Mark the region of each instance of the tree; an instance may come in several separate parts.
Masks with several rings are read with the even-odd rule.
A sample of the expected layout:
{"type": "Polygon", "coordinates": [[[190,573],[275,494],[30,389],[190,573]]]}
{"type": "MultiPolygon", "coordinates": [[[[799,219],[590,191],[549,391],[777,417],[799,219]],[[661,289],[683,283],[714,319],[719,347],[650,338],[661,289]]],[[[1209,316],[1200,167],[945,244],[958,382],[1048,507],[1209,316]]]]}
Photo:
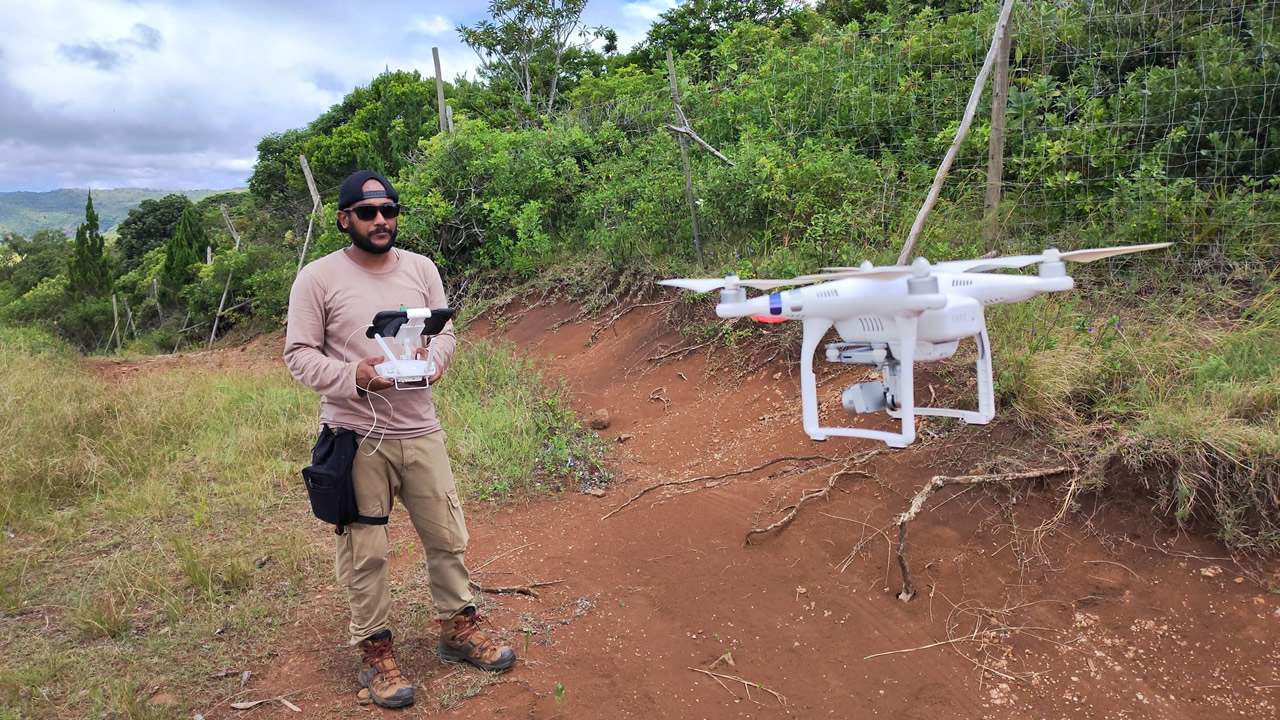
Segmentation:
{"type": "Polygon", "coordinates": [[[78,227],[73,245],[72,255],[68,264],[69,285],[72,293],[80,297],[100,297],[109,292],[111,283],[111,270],[109,260],[104,254],[104,242],[99,230],[98,216],[93,207],[91,193],[89,193],[86,205],[85,222],[78,227]]]}
{"type": "Polygon", "coordinates": [[[589,52],[592,43],[601,37],[606,40],[608,49],[616,50],[616,34],[604,28],[588,27],[582,24],[581,15],[587,0],[491,0],[489,6],[490,18],[472,26],[461,26],[457,28],[464,42],[475,51],[481,60],[480,75],[495,89],[508,88],[523,100],[523,114],[552,113],[563,87],[566,56],[589,52]]]}
{"type": "Polygon", "coordinates": [[[207,243],[205,231],[199,215],[193,205],[188,205],[183,211],[174,234],[165,247],[165,256],[161,271],[160,281],[171,297],[176,297],[177,292],[193,278],[192,266],[199,263],[207,243]]]}
{"type": "Polygon", "coordinates": [[[138,208],[132,209],[118,227],[119,238],[117,244],[121,254],[120,273],[126,273],[136,267],[147,252],[163,245],[171,238],[183,212],[190,202],[184,195],[173,193],[160,198],[143,200],[138,208]]]}
{"type": "Polygon", "coordinates": [[[763,25],[775,26],[796,12],[800,4],[795,0],[690,0],[661,14],[648,31],[644,45],[653,67],[665,67],[665,53],[668,48],[677,57],[686,52],[693,51],[697,53],[703,70],[709,69],[712,54],[721,33],[729,31],[738,23],[751,22],[763,25]]]}
{"type": "Polygon", "coordinates": [[[37,231],[28,239],[17,233],[5,233],[3,243],[5,251],[3,263],[0,267],[0,281],[9,281],[18,297],[25,294],[46,278],[54,277],[67,270],[71,256],[71,245],[63,230],[46,229],[37,231]]]}

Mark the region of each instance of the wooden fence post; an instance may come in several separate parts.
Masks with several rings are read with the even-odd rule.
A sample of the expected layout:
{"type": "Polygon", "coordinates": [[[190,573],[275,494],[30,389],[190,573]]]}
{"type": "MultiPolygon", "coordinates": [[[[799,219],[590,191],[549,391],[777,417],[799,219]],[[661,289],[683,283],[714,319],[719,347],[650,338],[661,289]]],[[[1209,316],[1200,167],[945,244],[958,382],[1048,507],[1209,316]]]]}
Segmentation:
{"type": "Polygon", "coordinates": [[[918,213],[897,261],[897,265],[906,265],[918,237],[926,220],[937,201],[944,181],[947,176],[972,123],[981,96],[1008,27],[1015,0],[1005,0],[996,26],[992,43],[985,58],[983,66],[976,79],[963,116],[962,121],[955,138],[938,169],[928,196],[918,213]]]}
{"type": "Polygon", "coordinates": [[[984,249],[988,252],[995,252],[999,234],[999,207],[1002,197],[1003,164],[1007,107],[1009,95],[1009,59],[1012,31],[1012,24],[1001,37],[992,83],[992,107],[986,192],[984,200],[984,249]]]}
{"type": "Polygon", "coordinates": [[[432,52],[434,64],[437,94],[439,116],[440,132],[445,133],[451,130],[445,103],[441,66],[438,49],[437,47],[433,47],[432,52]]]}
{"type": "MultiPolygon", "coordinates": [[[[699,266],[704,264],[703,254],[698,225],[696,205],[692,184],[690,162],[688,152],[687,139],[684,134],[679,134],[678,138],[685,179],[686,198],[690,209],[694,243],[699,266]]],[[[688,123],[680,107],[677,82],[671,50],[667,48],[666,56],[672,97],[675,108],[676,117],[682,126],[688,127],[688,123]]]]}
{"type": "Polygon", "coordinates": [[[309,242],[312,232],[315,214],[321,210],[322,206],[321,199],[317,189],[307,161],[304,155],[300,155],[300,162],[313,202],[313,207],[309,216],[308,227],[306,235],[300,256],[296,272],[300,272],[302,266],[304,262],[309,242]]]}
{"type": "MultiPolygon", "coordinates": [[[[223,313],[223,309],[228,295],[229,289],[232,279],[233,271],[229,270],[213,325],[209,341],[210,347],[214,341],[220,318],[223,313]]],[[[222,215],[235,242],[235,252],[239,250],[241,239],[232,222],[226,209],[225,204],[220,206],[222,215]]]]}

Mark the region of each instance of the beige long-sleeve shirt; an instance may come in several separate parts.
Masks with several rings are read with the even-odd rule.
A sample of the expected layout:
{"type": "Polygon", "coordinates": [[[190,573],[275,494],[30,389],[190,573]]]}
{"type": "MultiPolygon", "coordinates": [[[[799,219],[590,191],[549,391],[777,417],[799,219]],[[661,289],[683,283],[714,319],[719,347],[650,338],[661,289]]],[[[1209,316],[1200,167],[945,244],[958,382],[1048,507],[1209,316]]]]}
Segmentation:
{"type": "MultiPolygon", "coordinates": [[[[295,379],[321,394],[321,422],[393,439],[421,436],[441,429],[430,389],[384,390],[377,395],[358,391],[355,380],[357,366],[362,357],[385,356],[377,342],[364,334],[378,311],[420,307],[439,308],[448,306],[439,270],[429,258],[396,248],[397,261],[391,270],[372,273],[349,258],[344,250],[336,251],[305,266],[291,286],[284,360],[295,379]]],[[[451,322],[430,341],[430,357],[442,372],[447,370],[457,343],[451,322]]],[[[404,349],[387,337],[388,345],[398,356],[404,349]]]]}

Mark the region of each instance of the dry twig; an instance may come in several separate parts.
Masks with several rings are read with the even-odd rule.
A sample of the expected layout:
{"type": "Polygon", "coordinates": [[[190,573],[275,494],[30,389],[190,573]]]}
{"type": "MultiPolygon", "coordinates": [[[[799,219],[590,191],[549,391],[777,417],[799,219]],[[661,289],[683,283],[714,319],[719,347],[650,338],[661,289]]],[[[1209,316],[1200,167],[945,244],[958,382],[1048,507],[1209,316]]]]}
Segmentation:
{"type": "Polygon", "coordinates": [[[766,692],[774,696],[783,707],[787,706],[785,697],[774,691],[764,687],[760,684],[745,680],[740,677],[716,673],[703,669],[690,667],[689,670],[705,674],[713,677],[713,678],[729,680],[743,684],[747,689],[748,699],[750,699],[749,688],[753,687],[766,692]]]}
{"type": "Polygon", "coordinates": [[[491,564],[497,560],[521,549],[531,546],[534,543],[526,543],[525,545],[510,549],[494,557],[471,570],[470,572],[477,572],[491,564]]]}
{"type": "Polygon", "coordinates": [[[471,587],[483,593],[496,594],[519,594],[529,596],[538,600],[539,596],[532,588],[548,586],[564,582],[563,578],[560,580],[530,583],[524,586],[515,586],[489,587],[483,586],[473,580],[469,582],[471,587]]]}

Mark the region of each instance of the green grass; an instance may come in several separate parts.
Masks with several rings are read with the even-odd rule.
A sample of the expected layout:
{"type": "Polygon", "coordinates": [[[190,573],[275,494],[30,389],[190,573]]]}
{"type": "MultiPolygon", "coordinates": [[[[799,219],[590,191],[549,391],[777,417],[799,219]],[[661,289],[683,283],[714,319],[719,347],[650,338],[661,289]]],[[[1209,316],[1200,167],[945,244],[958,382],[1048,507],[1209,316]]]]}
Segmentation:
{"type": "Polygon", "coordinates": [[[989,314],[1001,401],[1016,410],[1021,420],[1054,429],[1066,444],[1089,452],[1093,484],[1105,484],[1116,460],[1141,477],[1166,511],[1178,522],[1202,522],[1233,547],[1272,550],[1280,549],[1280,362],[1280,291],[1271,286],[1248,296],[1233,291],[1144,294],[1125,290],[1085,305],[1079,296],[1039,298],[1031,302],[995,308],[989,314]]]}
{"type": "Polygon", "coordinates": [[[568,407],[568,391],[563,383],[547,383],[531,358],[511,345],[484,340],[472,341],[463,339],[445,378],[435,389],[437,410],[449,439],[450,457],[463,494],[474,499],[493,500],[516,494],[534,494],[559,488],[569,478],[585,485],[600,482],[605,477],[601,462],[605,446],[577,423],[568,407]]]}
{"type": "MultiPolygon", "coordinates": [[[[7,440],[0,448],[0,645],[0,720],[23,717],[186,717],[238,691],[238,682],[209,676],[215,669],[260,667],[303,600],[333,582],[328,536],[310,514],[297,470],[307,463],[318,415],[318,398],[279,368],[252,370],[170,369],[141,373],[121,383],[104,381],[66,346],[35,331],[0,329],[0,425],[7,440]],[[154,687],[178,697],[178,706],[165,709],[148,705],[154,687]]],[[[460,486],[469,497],[496,500],[556,486],[567,471],[598,466],[589,434],[574,426],[561,385],[546,382],[527,359],[514,356],[510,347],[463,342],[439,399],[460,486]]]]}

